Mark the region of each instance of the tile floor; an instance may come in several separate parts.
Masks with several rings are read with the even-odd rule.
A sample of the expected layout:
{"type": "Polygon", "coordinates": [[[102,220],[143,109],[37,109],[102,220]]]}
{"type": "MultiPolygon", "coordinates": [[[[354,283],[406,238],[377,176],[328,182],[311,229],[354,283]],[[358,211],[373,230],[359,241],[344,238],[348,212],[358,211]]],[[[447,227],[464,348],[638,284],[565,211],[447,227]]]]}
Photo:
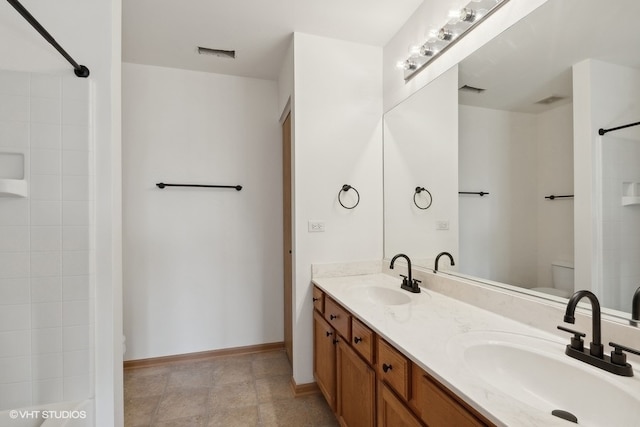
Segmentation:
{"type": "Polygon", "coordinates": [[[153,367],[129,369],[124,372],[125,427],[149,426],[156,427],[205,427],[222,426],[226,427],[275,426],[297,427],[308,426],[338,426],[337,421],[321,394],[294,398],[290,388],[291,367],[283,350],[245,355],[218,357],[190,362],[182,362],[153,367]]]}

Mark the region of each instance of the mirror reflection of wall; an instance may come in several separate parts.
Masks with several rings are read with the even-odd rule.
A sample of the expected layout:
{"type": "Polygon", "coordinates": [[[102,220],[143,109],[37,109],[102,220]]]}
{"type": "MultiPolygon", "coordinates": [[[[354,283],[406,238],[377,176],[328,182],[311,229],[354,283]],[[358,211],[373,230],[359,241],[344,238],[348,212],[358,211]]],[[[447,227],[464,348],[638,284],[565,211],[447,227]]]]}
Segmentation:
{"type": "Polygon", "coordinates": [[[534,288],[568,298],[573,291],[573,283],[553,283],[552,266],[560,264],[573,267],[573,203],[571,199],[544,199],[547,195],[573,194],[573,148],[572,105],[560,102],[560,107],[550,103],[543,111],[529,112],[527,108],[501,110],[461,104],[459,111],[459,173],[460,189],[465,191],[476,190],[490,192],[488,196],[461,195],[459,207],[460,225],[460,253],[459,272],[466,274],[526,288],[534,288]]]}

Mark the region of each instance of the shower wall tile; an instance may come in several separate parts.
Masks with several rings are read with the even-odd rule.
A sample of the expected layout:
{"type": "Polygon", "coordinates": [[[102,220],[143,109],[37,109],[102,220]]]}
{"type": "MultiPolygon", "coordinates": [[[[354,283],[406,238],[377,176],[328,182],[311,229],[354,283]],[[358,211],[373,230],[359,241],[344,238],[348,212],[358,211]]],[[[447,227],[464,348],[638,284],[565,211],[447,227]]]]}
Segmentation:
{"type": "Polygon", "coordinates": [[[0,279],[7,278],[14,278],[29,277],[29,252],[7,252],[1,253],[0,251],[0,279]]]}
{"type": "Polygon", "coordinates": [[[63,276],[63,301],[86,300],[90,298],[90,276],[86,275],[79,276],[63,276]]]}
{"type": "Polygon", "coordinates": [[[89,251],[65,251],[63,254],[63,272],[64,276],[75,276],[86,275],[90,274],[89,251]]]}
{"type": "Polygon", "coordinates": [[[5,121],[16,121],[25,122],[29,121],[29,98],[24,96],[4,95],[0,94],[0,120],[5,121]]]}
{"type": "Polygon", "coordinates": [[[31,249],[33,252],[50,251],[60,251],[62,240],[62,234],[59,226],[35,226],[31,228],[31,249]]]}
{"type": "Polygon", "coordinates": [[[20,148],[24,149],[29,147],[29,123],[25,122],[20,122],[0,121],[0,148],[20,148]]]}
{"type": "Polygon", "coordinates": [[[59,327],[55,328],[48,328],[32,329],[31,342],[32,354],[56,353],[60,353],[63,351],[62,328],[59,327]]]}
{"type": "Polygon", "coordinates": [[[31,196],[31,200],[38,200],[59,201],[62,197],[62,184],[59,176],[55,175],[32,175],[31,178],[30,190],[31,196]]]}
{"type": "Polygon", "coordinates": [[[15,383],[28,381],[30,376],[30,357],[25,356],[0,358],[0,383],[15,383]]]}
{"type": "Polygon", "coordinates": [[[73,77],[62,77],[63,97],[69,99],[85,101],[85,105],[89,98],[89,81],[86,79],[80,79],[73,77]]]}
{"type": "Polygon", "coordinates": [[[49,353],[47,354],[43,354],[33,355],[31,359],[31,375],[33,380],[41,380],[57,378],[61,378],[63,374],[63,353],[49,353]]]}
{"type": "Polygon", "coordinates": [[[89,374],[89,350],[81,350],[79,351],[64,352],[64,377],[74,377],[89,374]]]}
{"type": "Polygon", "coordinates": [[[85,201],[63,201],[63,226],[86,226],[90,225],[90,205],[85,201]]]}
{"type": "Polygon", "coordinates": [[[28,330],[31,325],[30,319],[31,315],[30,304],[16,304],[14,305],[0,305],[0,332],[6,332],[28,330]]]}
{"type": "Polygon", "coordinates": [[[67,301],[63,302],[63,326],[72,326],[87,325],[89,322],[89,305],[87,300],[82,301],[67,301]]]}
{"type": "Polygon", "coordinates": [[[62,79],[58,76],[42,74],[31,74],[30,79],[30,96],[35,97],[60,99],[62,94],[62,79]]]}
{"type": "Polygon", "coordinates": [[[0,226],[0,252],[23,252],[29,250],[29,228],[26,226],[0,226]]]}
{"type": "Polygon", "coordinates": [[[84,176],[89,175],[89,151],[71,150],[64,150],[62,153],[62,160],[64,175],[80,175],[84,176]]]}
{"type": "Polygon", "coordinates": [[[13,199],[5,198],[0,203],[0,226],[29,225],[29,200],[25,199],[13,199]]]}
{"type": "Polygon", "coordinates": [[[63,96],[62,105],[62,121],[63,125],[88,126],[89,122],[89,111],[86,101],[67,98],[63,96]]]}
{"type": "Polygon", "coordinates": [[[62,200],[67,201],[86,201],[90,200],[89,187],[89,181],[87,176],[62,176],[62,200]]]}
{"type": "Polygon", "coordinates": [[[31,277],[60,276],[62,271],[61,258],[61,252],[31,252],[31,277]]]}
{"type": "Polygon", "coordinates": [[[62,280],[58,275],[53,277],[35,277],[31,278],[31,302],[39,303],[50,302],[58,302],[62,300],[62,280]]]}
{"type": "Polygon", "coordinates": [[[60,226],[62,223],[62,202],[58,201],[31,201],[31,226],[60,226]]]}
{"type": "Polygon", "coordinates": [[[31,123],[30,128],[30,145],[32,149],[34,148],[51,149],[60,150],[62,143],[61,127],[57,124],[35,123],[31,123]]]}
{"type": "Polygon", "coordinates": [[[19,304],[28,304],[30,301],[30,296],[29,279],[25,277],[23,278],[0,279],[0,305],[19,304]]]}
{"type": "Polygon", "coordinates": [[[62,148],[65,150],[78,150],[89,151],[91,148],[88,136],[89,131],[87,126],[65,125],[62,128],[62,148]]]}
{"type": "Polygon", "coordinates": [[[77,227],[65,226],[63,229],[63,250],[68,251],[87,251],[91,249],[90,244],[89,226],[81,226],[77,227]]]}
{"type": "Polygon", "coordinates": [[[88,374],[86,375],[71,377],[64,376],[63,381],[63,400],[76,400],[85,399],[89,396],[90,392],[90,379],[88,374]]]}
{"type": "Polygon", "coordinates": [[[61,105],[60,100],[51,98],[37,98],[33,97],[29,100],[31,101],[30,112],[31,116],[30,119],[31,123],[61,124],[61,105]]]}
{"type": "Polygon", "coordinates": [[[32,405],[40,405],[55,402],[59,402],[64,400],[63,389],[63,378],[56,378],[42,381],[34,381],[33,386],[32,405]]]}
{"type": "Polygon", "coordinates": [[[31,404],[31,381],[27,382],[4,384],[0,383],[0,404],[3,409],[16,408],[20,408],[28,406],[31,404]]]}
{"type": "Polygon", "coordinates": [[[0,94],[9,95],[29,96],[29,74],[22,72],[0,70],[0,94]]]}
{"type": "Polygon", "coordinates": [[[89,350],[89,337],[90,339],[89,326],[87,325],[83,325],[79,326],[74,326],[64,327],[63,332],[63,347],[65,351],[85,350],[89,350]]]}
{"type": "Polygon", "coordinates": [[[35,149],[31,148],[31,174],[36,175],[60,175],[62,170],[62,161],[60,153],[60,150],[42,149],[35,149]]]}
{"type": "Polygon", "coordinates": [[[0,333],[0,358],[4,358],[29,355],[30,351],[30,334],[28,330],[23,330],[21,331],[15,331],[0,333]]]}
{"type": "Polygon", "coordinates": [[[53,328],[62,327],[62,303],[57,302],[55,303],[35,303],[31,305],[31,327],[35,329],[50,328],[55,327],[53,328]]]}

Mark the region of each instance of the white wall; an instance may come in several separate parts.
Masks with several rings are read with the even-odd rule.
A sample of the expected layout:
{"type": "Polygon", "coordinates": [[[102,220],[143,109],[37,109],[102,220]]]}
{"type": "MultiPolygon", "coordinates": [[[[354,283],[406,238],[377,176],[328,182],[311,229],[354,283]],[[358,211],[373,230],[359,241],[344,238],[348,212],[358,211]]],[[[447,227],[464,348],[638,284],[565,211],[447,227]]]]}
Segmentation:
{"type": "MultiPolygon", "coordinates": [[[[120,158],[119,154],[120,140],[120,104],[121,0],[62,0],[57,2],[35,1],[26,5],[29,10],[76,60],[91,70],[90,80],[93,88],[91,120],[94,125],[94,138],[96,153],[96,262],[95,343],[96,347],[95,372],[96,422],[99,427],[123,424],[122,389],[121,304],[120,233],[120,158]]],[[[5,1],[0,12],[0,69],[73,75],[69,64],[5,1]]]]}
{"type": "MultiPolygon", "coordinates": [[[[457,65],[407,100],[386,114],[384,120],[384,254],[387,259],[399,253],[406,253],[415,265],[434,267],[434,260],[438,253],[446,251],[458,259],[458,103],[458,71],[457,65]],[[424,187],[431,193],[432,203],[428,209],[422,211],[413,203],[416,186],[424,187]],[[446,230],[439,230],[436,224],[440,221],[447,221],[450,227],[446,230]]],[[[429,202],[429,198],[424,192],[416,196],[416,201],[424,208],[429,202]]]]}
{"type": "Polygon", "coordinates": [[[126,360],[163,356],[283,341],[282,249],[282,185],[281,132],[278,122],[276,82],[132,64],[123,64],[123,182],[125,331],[127,338],[126,360]],[[243,185],[241,192],[231,189],[156,188],[157,182],[243,185]]]}
{"type": "Polygon", "coordinates": [[[382,91],[382,49],[333,39],[295,33],[294,38],[294,115],[295,184],[294,305],[294,380],[299,384],[313,382],[313,368],[311,263],[319,263],[382,259],[382,91]],[[360,203],[354,210],[346,210],[339,205],[337,195],[343,184],[350,184],[358,190],[361,197],[360,203]],[[323,220],[326,226],[324,234],[307,232],[308,220],[323,220]]]}
{"type": "Polygon", "coordinates": [[[576,204],[576,228],[580,225],[583,233],[576,232],[576,282],[587,289],[592,288],[604,301],[604,305],[628,311],[630,298],[638,284],[637,256],[640,252],[636,238],[626,240],[636,232],[634,217],[637,209],[633,206],[621,207],[622,182],[637,179],[637,152],[622,139],[638,141],[638,127],[613,132],[601,137],[597,133],[599,128],[610,128],[637,121],[640,111],[638,100],[640,92],[640,78],[638,70],[595,60],[586,60],[574,66],[574,97],[580,106],[574,116],[575,131],[576,197],[581,196],[580,205],[576,204]]]}
{"type": "Polygon", "coordinates": [[[510,26],[547,1],[543,0],[510,1],[441,56],[433,61],[422,71],[406,83],[403,79],[403,70],[395,68],[397,62],[408,58],[410,46],[422,43],[428,39],[428,35],[431,30],[440,28],[447,22],[450,10],[458,10],[469,2],[465,0],[439,0],[437,1],[425,1],[414,13],[407,22],[384,48],[383,64],[384,86],[384,112],[389,110],[416,91],[423,87],[510,26]]]}

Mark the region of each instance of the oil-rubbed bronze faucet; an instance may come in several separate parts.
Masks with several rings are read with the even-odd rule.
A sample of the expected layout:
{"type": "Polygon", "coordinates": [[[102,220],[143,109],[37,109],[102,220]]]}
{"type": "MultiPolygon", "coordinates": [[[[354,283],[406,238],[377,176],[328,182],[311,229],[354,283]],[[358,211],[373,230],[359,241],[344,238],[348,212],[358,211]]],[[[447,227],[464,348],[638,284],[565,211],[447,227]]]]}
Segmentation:
{"type": "Polygon", "coordinates": [[[639,326],[640,320],[640,287],[638,287],[635,292],[633,297],[632,304],[632,322],[631,320],[633,326],[639,326]]]}
{"type": "Polygon", "coordinates": [[[640,351],[609,341],[609,345],[614,348],[610,356],[604,354],[603,346],[601,342],[601,313],[600,304],[595,294],[586,290],[579,290],[573,294],[568,303],[563,321],[574,325],[575,321],[575,312],[578,302],[583,298],[587,298],[591,302],[592,314],[592,340],[588,349],[584,349],[584,343],[582,339],[586,334],[559,326],[558,329],[574,334],[570,344],[566,346],[565,354],[569,356],[615,374],[625,376],[633,376],[633,369],[631,365],[626,362],[626,356],[622,351],[640,355],[640,351]]]}
{"type": "Polygon", "coordinates": [[[403,277],[403,281],[400,288],[409,291],[413,293],[420,293],[421,291],[419,285],[420,281],[412,278],[412,267],[411,262],[408,256],[404,254],[396,254],[392,259],[390,263],[390,269],[394,269],[394,264],[397,259],[401,257],[406,259],[407,263],[408,272],[407,276],[399,275],[403,277]]]}
{"type": "Polygon", "coordinates": [[[440,257],[443,256],[443,255],[448,257],[450,261],[450,265],[455,267],[455,263],[453,257],[450,253],[446,252],[441,252],[436,256],[434,268],[434,273],[437,273],[438,269],[439,261],[440,257]]]}

